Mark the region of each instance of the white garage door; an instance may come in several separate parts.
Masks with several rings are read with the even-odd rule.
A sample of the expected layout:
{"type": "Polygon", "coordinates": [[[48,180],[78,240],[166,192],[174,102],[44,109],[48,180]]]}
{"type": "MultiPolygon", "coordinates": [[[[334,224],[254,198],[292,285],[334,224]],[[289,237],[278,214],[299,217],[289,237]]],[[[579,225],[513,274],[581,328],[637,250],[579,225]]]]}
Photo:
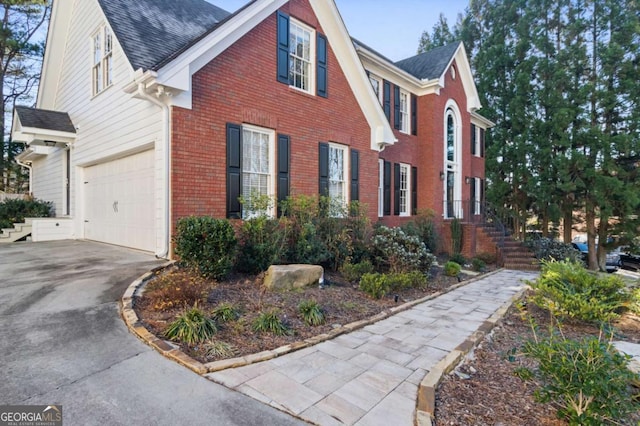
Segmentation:
{"type": "Polygon", "coordinates": [[[94,240],[149,251],[155,251],[154,188],[154,151],[150,150],[141,153],[86,168],[84,188],[85,196],[85,239],[94,240]]]}

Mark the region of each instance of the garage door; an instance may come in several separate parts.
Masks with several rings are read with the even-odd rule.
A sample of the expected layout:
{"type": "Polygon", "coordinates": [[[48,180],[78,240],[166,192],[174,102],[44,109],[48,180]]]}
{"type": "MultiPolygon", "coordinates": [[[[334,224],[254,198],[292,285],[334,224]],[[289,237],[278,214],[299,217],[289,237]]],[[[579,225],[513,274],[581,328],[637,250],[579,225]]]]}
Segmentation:
{"type": "Polygon", "coordinates": [[[85,239],[103,242],[149,251],[155,251],[154,178],[154,151],[150,150],[141,153],[86,168],[84,185],[85,201],[85,239]]]}

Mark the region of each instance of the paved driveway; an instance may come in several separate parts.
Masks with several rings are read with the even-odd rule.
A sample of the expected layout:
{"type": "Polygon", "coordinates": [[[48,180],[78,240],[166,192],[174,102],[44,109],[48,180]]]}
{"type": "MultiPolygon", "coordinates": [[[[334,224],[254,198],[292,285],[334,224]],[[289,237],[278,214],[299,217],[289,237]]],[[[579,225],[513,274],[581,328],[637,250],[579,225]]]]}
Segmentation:
{"type": "Polygon", "coordinates": [[[0,246],[0,404],[62,404],[65,425],[112,425],[125,424],[148,425],[248,425],[280,425],[297,424],[296,420],[270,407],[207,380],[163,357],[130,334],[119,317],[118,301],[128,284],[144,272],[161,263],[148,254],[102,244],[77,241],[40,243],[17,243],[0,246]]]}

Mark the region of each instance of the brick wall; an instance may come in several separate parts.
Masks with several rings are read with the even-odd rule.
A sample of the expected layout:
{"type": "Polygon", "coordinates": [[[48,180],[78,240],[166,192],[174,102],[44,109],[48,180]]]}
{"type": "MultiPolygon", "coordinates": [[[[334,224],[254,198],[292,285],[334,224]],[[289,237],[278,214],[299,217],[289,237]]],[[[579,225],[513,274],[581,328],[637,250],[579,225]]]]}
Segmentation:
{"type": "MultiPolygon", "coordinates": [[[[360,151],[360,201],[368,206],[368,213],[372,221],[377,221],[378,153],[370,149],[370,128],[330,47],[328,54],[328,98],[312,96],[276,81],[276,18],[274,13],[193,76],[193,106],[191,110],[174,107],[172,111],[172,222],[187,215],[211,215],[222,218],[226,216],[226,123],[249,124],[274,129],[276,133],[290,136],[291,159],[290,164],[291,195],[302,194],[318,194],[318,142],[333,142],[343,144],[360,151]]],[[[291,0],[281,10],[324,34],[307,0],[291,0]]]]}

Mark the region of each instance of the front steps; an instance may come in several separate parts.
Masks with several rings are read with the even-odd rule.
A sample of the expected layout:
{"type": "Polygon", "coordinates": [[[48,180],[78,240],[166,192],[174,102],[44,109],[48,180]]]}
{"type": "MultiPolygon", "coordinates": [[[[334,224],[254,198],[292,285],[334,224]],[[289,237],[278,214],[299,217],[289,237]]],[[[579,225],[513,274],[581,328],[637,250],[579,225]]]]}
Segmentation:
{"type": "Polygon", "coordinates": [[[15,242],[24,238],[31,235],[32,229],[32,225],[29,223],[14,223],[14,228],[3,228],[0,234],[0,244],[6,243],[10,243],[15,242]]]}
{"type": "Polygon", "coordinates": [[[522,242],[515,240],[490,224],[484,224],[481,229],[484,234],[488,237],[496,244],[498,252],[498,258],[501,266],[507,269],[530,271],[536,271],[540,270],[539,262],[534,255],[522,242]]]}

